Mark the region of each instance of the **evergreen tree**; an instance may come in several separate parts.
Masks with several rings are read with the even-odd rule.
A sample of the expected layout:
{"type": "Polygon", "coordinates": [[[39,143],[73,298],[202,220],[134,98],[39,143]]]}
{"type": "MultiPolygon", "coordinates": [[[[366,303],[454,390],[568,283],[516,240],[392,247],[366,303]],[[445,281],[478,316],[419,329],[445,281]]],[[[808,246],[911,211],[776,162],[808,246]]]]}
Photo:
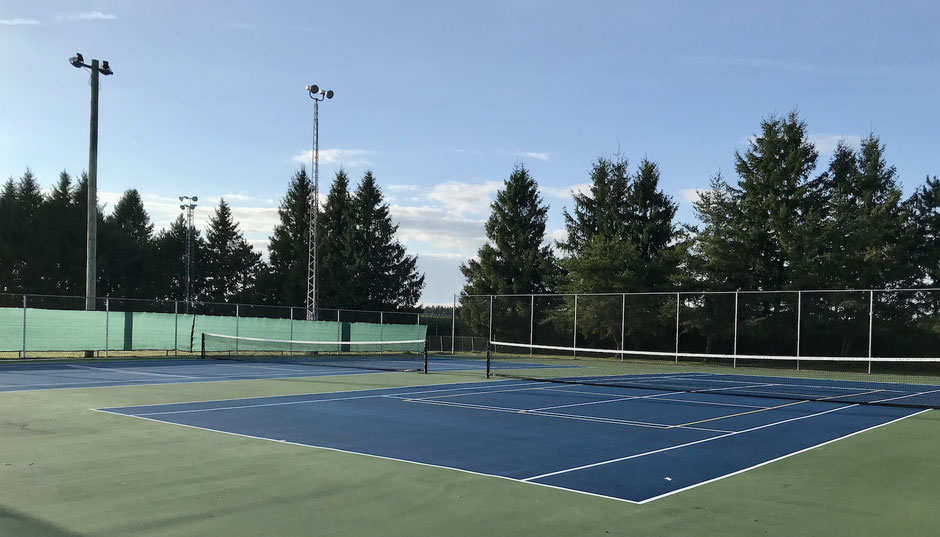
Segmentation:
{"type": "MultiPolygon", "coordinates": [[[[678,232],[672,220],[678,207],[659,188],[659,166],[645,158],[634,176],[628,175],[626,161],[600,159],[592,169],[591,195],[575,195],[574,217],[565,212],[568,241],[558,245],[571,254],[560,263],[568,271],[564,289],[571,293],[657,290],[667,287],[677,271],[679,258],[676,254],[674,244],[678,232]]],[[[627,335],[652,332],[657,323],[657,306],[650,302],[622,305],[619,300],[592,299],[582,302],[578,310],[580,335],[600,337],[591,340],[594,345],[612,344],[620,346],[622,309],[634,320],[626,330],[627,335]]],[[[561,309],[555,316],[557,322],[565,322],[570,313],[561,309]]]]}
{"type": "Polygon", "coordinates": [[[411,309],[418,303],[424,284],[424,276],[416,270],[417,257],[407,255],[405,248],[395,238],[398,227],[392,223],[388,204],[383,202],[383,196],[372,174],[369,170],[359,184],[353,202],[356,223],[355,240],[356,252],[351,264],[355,275],[358,307],[368,309],[411,309]]]}
{"type": "Polygon", "coordinates": [[[280,222],[275,227],[269,243],[270,269],[262,278],[262,285],[266,300],[276,304],[293,306],[305,304],[308,263],[308,246],[310,207],[309,201],[312,195],[312,183],[307,174],[306,169],[302,167],[290,180],[287,193],[280,205],[279,212],[280,222]]]}
{"type": "Polygon", "coordinates": [[[828,173],[821,179],[826,195],[828,214],[821,235],[813,238],[823,249],[817,282],[826,288],[871,288],[909,285],[916,276],[914,266],[906,259],[914,247],[914,232],[901,199],[901,190],[896,178],[895,168],[887,165],[883,157],[884,147],[873,134],[861,143],[861,150],[858,156],[844,144],[839,144],[831,160],[828,173]]]}
{"type": "Polygon", "coordinates": [[[153,264],[152,235],[153,227],[137,190],[129,188],[116,203],[113,213],[104,219],[104,225],[100,228],[98,246],[100,263],[99,272],[102,284],[97,288],[99,296],[110,296],[130,298],[139,298],[150,297],[154,290],[152,279],[153,264]]]}
{"type": "Polygon", "coordinates": [[[795,258],[800,256],[798,236],[802,224],[804,195],[818,156],[814,146],[807,140],[806,125],[794,111],[785,118],[772,117],[762,122],[760,135],[753,137],[747,152],[735,154],[735,167],[740,179],[735,194],[740,219],[734,223],[743,230],[741,250],[730,253],[748,264],[750,288],[780,289],[788,287],[791,281],[790,266],[795,258]]]}
{"type": "Polygon", "coordinates": [[[349,190],[349,179],[344,170],[340,169],[337,173],[329,191],[320,220],[318,262],[318,272],[320,280],[320,305],[329,308],[345,308],[357,303],[356,278],[351,276],[350,267],[355,261],[358,254],[355,243],[356,239],[356,225],[355,208],[349,190]]]}
{"type": "Polygon", "coordinates": [[[231,208],[222,198],[213,215],[209,220],[206,236],[205,255],[205,291],[204,300],[219,302],[245,302],[254,298],[255,287],[261,264],[261,257],[244,238],[232,216],[231,208]]]}
{"type": "MultiPolygon", "coordinates": [[[[491,205],[492,212],[485,225],[485,230],[488,240],[478,251],[478,259],[471,259],[459,267],[466,280],[463,290],[463,295],[490,294],[546,293],[554,291],[558,277],[558,270],[550,246],[544,244],[548,207],[543,202],[538,192],[536,182],[522,165],[517,165],[491,205]]],[[[461,296],[461,318],[475,334],[485,334],[488,321],[488,307],[477,301],[461,296]]],[[[502,318],[513,319],[529,314],[519,310],[493,312],[502,318]]]]}
{"type": "Polygon", "coordinates": [[[913,250],[914,258],[919,269],[919,280],[926,285],[936,286],[940,285],[940,181],[935,175],[933,179],[927,177],[924,185],[919,188],[907,203],[912,220],[912,224],[916,232],[916,242],[913,250]]]}
{"type": "Polygon", "coordinates": [[[17,204],[15,183],[12,177],[4,184],[0,197],[0,292],[14,292],[18,290],[15,279],[18,257],[17,249],[19,241],[16,233],[17,221],[16,208],[17,204]]]}
{"type": "MultiPolygon", "coordinates": [[[[154,263],[155,273],[155,298],[163,300],[183,300],[185,296],[185,253],[187,226],[184,216],[180,214],[170,227],[159,232],[154,241],[155,259],[154,263]]],[[[199,229],[193,229],[193,261],[191,269],[191,296],[196,300],[203,300],[204,296],[206,245],[199,229]]]]}
{"type": "Polygon", "coordinates": [[[43,202],[38,230],[43,239],[43,284],[41,293],[78,296],[84,294],[85,256],[85,216],[74,200],[74,188],[71,177],[66,171],[62,171],[57,184],[43,202]]]}

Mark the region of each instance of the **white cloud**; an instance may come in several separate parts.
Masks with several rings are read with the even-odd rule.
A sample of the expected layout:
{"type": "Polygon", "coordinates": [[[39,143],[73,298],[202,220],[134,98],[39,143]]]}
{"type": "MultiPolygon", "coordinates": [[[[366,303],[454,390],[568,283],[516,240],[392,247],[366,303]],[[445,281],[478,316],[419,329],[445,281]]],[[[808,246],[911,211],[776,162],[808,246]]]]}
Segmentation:
{"type": "Polygon", "coordinates": [[[566,200],[571,199],[574,193],[583,194],[589,196],[591,195],[590,189],[591,185],[590,183],[582,183],[564,187],[540,186],[541,191],[545,196],[566,200]]]}
{"type": "Polygon", "coordinates": [[[447,181],[434,186],[428,195],[429,199],[442,205],[457,215],[470,214],[481,215],[489,212],[492,198],[504,183],[500,181],[486,181],[482,183],[469,183],[454,181],[447,181]]]}
{"type": "Polygon", "coordinates": [[[85,12],[73,14],[65,14],[58,16],[59,20],[72,21],[108,20],[116,20],[116,15],[109,13],[104,13],[100,11],[91,11],[89,12],[85,12]]]}
{"type": "Polygon", "coordinates": [[[555,229],[550,232],[550,237],[555,241],[563,242],[567,241],[568,237],[568,233],[566,229],[555,229]]]}
{"type": "Polygon", "coordinates": [[[518,156],[526,158],[530,158],[545,161],[550,161],[550,153],[544,152],[523,152],[518,154],[518,156]]]}
{"type": "Polygon", "coordinates": [[[708,189],[692,188],[686,188],[679,191],[679,198],[683,201],[689,203],[693,203],[697,202],[700,198],[702,193],[710,191],[708,189]]]}
{"type": "MultiPolygon", "coordinates": [[[[421,242],[434,249],[457,251],[462,256],[467,256],[476,251],[485,240],[484,221],[460,216],[439,207],[423,206],[406,206],[391,204],[390,210],[392,217],[399,226],[398,238],[412,249],[414,242],[421,242]]],[[[417,247],[418,252],[423,248],[417,247]]]]}
{"type": "Polygon", "coordinates": [[[9,25],[13,26],[22,25],[40,25],[42,24],[39,20],[26,18],[15,18],[11,19],[0,19],[0,25],[9,25]]]}
{"type": "Polygon", "coordinates": [[[858,135],[839,135],[833,134],[819,133],[817,134],[809,134],[808,139],[816,148],[818,152],[825,154],[831,154],[836,148],[839,142],[843,141],[851,147],[856,147],[860,145],[862,137],[858,135]]]}
{"type": "Polygon", "coordinates": [[[228,203],[237,202],[246,202],[261,203],[270,205],[277,202],[273,199],[243,194],[231,193],[228,193],[217,196],[211,196],[204,199],[217,205],[221,199],[225,199],[228,203]]]}
{"type": "MultiPolygon", "coordinates": [[[[333,164],[352,167],[354,168],[368,166],[372,163],[366,158],[370,155],[375,154],[371,151],[360,149],[321,149],[319,152],[319,159],[322,164],[333,164]]],[[[313,149],[306,150],[294,156],[292,160],[304,164],[309,164],[313,156],[313,149]]]]}

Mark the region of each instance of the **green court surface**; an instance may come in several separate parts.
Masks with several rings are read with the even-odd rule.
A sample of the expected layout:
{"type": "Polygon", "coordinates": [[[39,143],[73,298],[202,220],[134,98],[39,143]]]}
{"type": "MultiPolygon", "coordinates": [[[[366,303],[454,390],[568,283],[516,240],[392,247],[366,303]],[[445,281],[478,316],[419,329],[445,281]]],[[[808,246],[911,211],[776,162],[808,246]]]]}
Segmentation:
{"type": "Polygon", "coordinates": [[[449,383],[482,380],[476,375],[384,373],[302,378],[181,383],[139,386],[0,392],[0,536],[146,536],[477,535],[550,536],[554,535],[773,536],[931,536],[940,534],[940,412],[930,411],[644,505],[638,505],[445,469],[199,430],[91,411],[98,408],[449,383]]]}

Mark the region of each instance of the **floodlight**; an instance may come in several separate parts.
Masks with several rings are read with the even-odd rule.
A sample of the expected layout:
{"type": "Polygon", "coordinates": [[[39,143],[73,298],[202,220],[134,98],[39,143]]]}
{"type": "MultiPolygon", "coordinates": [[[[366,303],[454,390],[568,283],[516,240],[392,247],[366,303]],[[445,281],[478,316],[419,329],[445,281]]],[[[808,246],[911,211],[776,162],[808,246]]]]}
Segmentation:
{"type": "Polygon", "coordinates": [[[333,90],[327,90],[325,94],[327,99],[332,99],[334,95],[334,94],[333,90]]]}
{"type": "Polygon", "coordinates": [[[192,196],[191,200],[193,201],[191,202],[196,202],[198,201],[198,197],[196,196],[192,196]]]}
{"type": "Polygon", "coordinates": [[[306,85],[306,90],[311,93],[317,93],[320,91],[318,86],[316,85],[306,85]]]}
{"type": "Polygon", "coordinates": [[[113,71],[110,69],[108,61],[102,61],[101,67],[99,69],[100,74],[109,75],[113,74],[113,71]]]}
{"type": "Polygon", "coordinates": [[[181,210],[185,210],[186,209],[186,205],[181,204],[180,206],[179,206],[181,210]]]}
{"type": "Polygon", "coordinates": [[[179,196],[179,201],[183,202],[182,201],[184,200],[184,196],[179,196]]]}
{"type": "Polygon", "coordinates": [[[79,68],[84,67],[83,58],[83,57],[80,53],[76,53],[76,56],[73,57],[69,59],[69,61],[74,67],[79,68]]]}

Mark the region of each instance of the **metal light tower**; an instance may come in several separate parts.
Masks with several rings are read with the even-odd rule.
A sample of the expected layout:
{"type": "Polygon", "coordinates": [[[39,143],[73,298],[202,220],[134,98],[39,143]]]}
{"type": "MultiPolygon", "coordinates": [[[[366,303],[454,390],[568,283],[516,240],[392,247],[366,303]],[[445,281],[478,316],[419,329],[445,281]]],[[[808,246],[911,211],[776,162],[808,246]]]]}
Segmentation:
{"type": "Polygon", "coordinates": [[[95,310],[96,282],[97,180],[98,107],[99,74],[108,75],[113,74],[108,61],[102,61],[99,66],[99,60],[93,59],[90,64],[85,64],[82,54],[78,53],[73,57],[69,59],[71,65],[77,68],[86,68],[90,70],[90,83],[91,89],[89,151],[87,207],[86,260],[86,310],[91,311],[95,310]]]}
{"type": "Polygon", "coordinates": [[[318,240],[317,236],[319,199],[318,168],[319,157],[318,152],[318,104],[325,99],[332,99],[334,95],[333,90],[322,90],[316,85],[307,85],[306,89],[310,98],[314,100],[312,168],[314,177],[312,198],[310,202],[310,214],[308,236],[308,263],[307,294],[305,303],[307,320],[316,320],[317,298],[318,291],[317,286],[317,256],[318,240]]]}
{"type": "Polygon", "coordinates": [[[191,284],[194,246],[193,242],[194,228],[193,222],[194,214],[194,210],[197,206],[198,196],[179,196],[179,201],[184,202],[179,208],[186,211],[186,231],[184,260],[185,266],[185,296],[186,312],[189,313],[192,302],[191,284]]]}

